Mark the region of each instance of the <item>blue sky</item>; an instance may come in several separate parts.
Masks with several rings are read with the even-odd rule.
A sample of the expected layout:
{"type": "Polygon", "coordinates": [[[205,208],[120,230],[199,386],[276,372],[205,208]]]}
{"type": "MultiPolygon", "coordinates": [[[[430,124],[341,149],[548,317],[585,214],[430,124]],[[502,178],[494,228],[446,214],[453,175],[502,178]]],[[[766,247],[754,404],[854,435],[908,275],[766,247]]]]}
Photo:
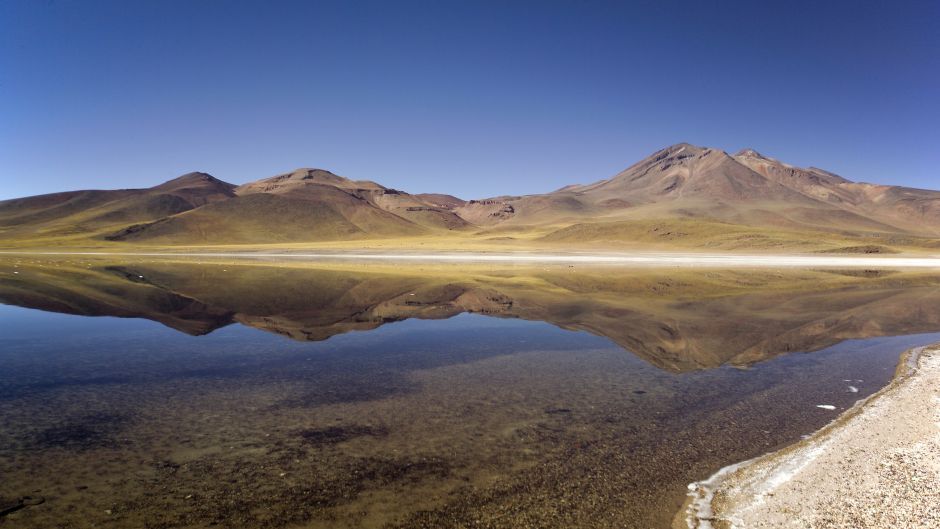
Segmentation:
{"type": "Polygon", "coordinates": [[[315,167],[413,192],[449,192],[466,198],[550,191],[566,184],[604,179],[661,147],[682,141],[734,151],[747,146],[794,164],[819,166],[855,180],[940,188],[940,30],[940,2],[790,2],[423,1],[315,2],[0,0],[0,198],[82,188],[146,187],[196,169],[237,184],[301,167],[315,167]]]}

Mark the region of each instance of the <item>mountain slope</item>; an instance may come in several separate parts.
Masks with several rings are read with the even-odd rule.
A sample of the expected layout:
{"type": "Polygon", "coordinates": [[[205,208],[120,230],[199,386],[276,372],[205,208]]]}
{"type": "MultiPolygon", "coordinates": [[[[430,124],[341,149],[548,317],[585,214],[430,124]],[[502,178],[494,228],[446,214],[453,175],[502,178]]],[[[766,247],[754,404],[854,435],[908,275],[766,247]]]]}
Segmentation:
{"type": "Polygon", "coordinates": [[[542,223],[554,220],[575,220],[586,217],[597,218],[634,215],[637,211],[661,216],[726,218],[739,211],[734,206],[786,203],[794,207],[817,207],[817,202],[781,184],[774,182],[742,165],[722,151],[682,143],[657,152],[611,178],[587,185],[571,185],[549,194],[480,201],[470,204],[457,212],[485,206],[492,210],[509,205],[511,215],[489,215],[490,222],[542,223]]]}
{"type": "Polygon", "coordinates": [[[234,197],[225,201],[150,222],[128,226],[108,236],[108,240],[142,242],[161,244],[255,244],[399,237],[424,235],[434,231],[465,228],[469,224],[449,210],[434,206],[410,194],[385,187],[371,181],[351,180],[321,169],[299,169],[292,172],[248,183],[234,189],[234,197]]]}
{"type": "Polygon", "coordinates": [[[570,185],[549,193],[465,201],[444,193],[411,194],[368,180],[352,180],[322,169],[304,168],[238,186],[230,185],[204,173],[191,173],[152,188],[106,191],[88,190],[0,201],[0,244],[74,244],[118,242],[181,245],[296,243],[434,236],[447,241],[477,240],[489,244],[516,244],[521,238],[539,245],[646,245],[689,248],[834,250],[851,247],[891,250],[889,246],[940,248],[940,192],[855,182],[821,169],[795,167],[747,148],[732,155],[721,150],[681,143],[656,152],[610,178],[587,184],[570,185]]]}
{"type": "MultiPolygon", "coordinates": [[[[261,180],[241,186],[235,191],[240,195],[263,193],[285,196],[301,200],[322,201],[321,195],[329,189],[338,189],[353,199],[426,228],[451,229],[467,227],[468,223],[447,208],[437,206],[416,196],[398,190],[387,188],[371,181],[356,181],[347,179],[321,169],[299,169],[292,172],[261,180]]],[[[386,216],[386,220],[399,225],[399,221],[386,216]]],[[[343,198],[342,202],[347,205],[350,200],[343,198]]]]}
{"type": "Polygon", "coordinates": [[[224,182],[204,173],[189,173],[160,185],[145,189],[107,190],[93,190],[58,193],[4,201],[0,202],[0,237],[48,237],[93,236],[106,229],[131,223],[152,220],[187,211],[234,197],[235,186],[224,182]]]}
{"type": "Polygon", "coordinates": [[[232,244],[258,244],[323,240],[328,241],[360,236],[366,232],[349,220],[328,202],[316,203],[266,194],[258,194],[238,197],[147,223],[132,225],[107,236],[107,240],[147,242],[162,244],[211,244],[221,242],[232,244]]]}
{"type": "Polygon", "coordinates": [[[456,209],[457,213],[483,226],[500,226],[503,230],[513,226],[555,226],[560,232],[550,232],[546,240],[573,242],[599,240],[627,242],[636,236],[636,230],[623,228],[659,221],[678,223],[688,220],[709,223],[720,231],[741,231],[728,225],[778,230],[790,233],[834,232],[862,236],[870,234],[910,234],[928,237],[940,234],[940,192],[853,183],[839,176],[817,169],[799,169],[762,156],[749,148],[732,156],[723,151],[686,144],[678,144],[657,152],[610,178],[586,185],[570,185],[552,193],[471,201],[456,209]]]}
{"type": "MultiPolygon", "coordinates": [[[[240,186],[225,183],[205,173],[190,173],[151,188],[104,191],[92,190],[52,194],[0,202],[0,240],[42,240],[64,242],[86,239],[162,244],[252,244],[418,236],[435,231],[466,228],[469,224],[451,211],[452,206],[439,204],[368,181],[353,181],[319,169],[302,169],[240,186]]],[[[454,196],[444,202],[460,202],[454,196]]]]}
{"type": "Polygon", "coordinates": [[[940,236],[940,192],[902,187],[853,182],[832,173],[815,168],[802,169],[762,155],[752,149],[746,149],[734,154],[735,160],[772,180],[787,186],[805,195],[830,204],[842,210],[866,217],[901,231],[908,231],[928,236],[940,236]]]}

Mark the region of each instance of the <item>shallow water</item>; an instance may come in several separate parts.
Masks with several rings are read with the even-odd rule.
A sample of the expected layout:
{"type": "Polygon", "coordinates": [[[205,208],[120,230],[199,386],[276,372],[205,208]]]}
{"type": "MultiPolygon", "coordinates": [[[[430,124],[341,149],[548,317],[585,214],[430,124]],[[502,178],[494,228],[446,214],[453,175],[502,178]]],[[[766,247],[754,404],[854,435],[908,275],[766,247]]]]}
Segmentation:
{"type": "Polygon", "coordinates": [[[689,482],[705,478],[720,467],[794,442],[888,382],[903,349],[940,340],[938,277],[915,272],[706,272],[491,268],[402,270],[357,266],[310,267],[224,261],[191,264],[156,260],[121,262],[19,259],[0,262],[0,364],[0,504],[28,495],[46,500],[0,518],[11,527],[668,527],[689,482]]]}

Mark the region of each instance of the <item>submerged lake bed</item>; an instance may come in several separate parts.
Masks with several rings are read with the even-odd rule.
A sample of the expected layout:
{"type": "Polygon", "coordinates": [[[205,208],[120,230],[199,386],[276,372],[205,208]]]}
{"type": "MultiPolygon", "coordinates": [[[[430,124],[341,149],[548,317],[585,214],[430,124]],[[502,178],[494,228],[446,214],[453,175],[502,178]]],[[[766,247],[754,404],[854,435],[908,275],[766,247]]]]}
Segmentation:
{"type": "Polygon", "coordinates": [[[141,259],[118,262],[87,259],[3,257],[0,262],[0,496],[5,506],[25,496],[43,499],[0,518],[18,527],[669,527],[686,494],[686,486],[725,466],[791,444],[891,381],[901,352],[940,339],[940,276],[924,270],[683,270],[546,267],[398,267],[340,263],[312,264],[256,261],[141,259]]]}

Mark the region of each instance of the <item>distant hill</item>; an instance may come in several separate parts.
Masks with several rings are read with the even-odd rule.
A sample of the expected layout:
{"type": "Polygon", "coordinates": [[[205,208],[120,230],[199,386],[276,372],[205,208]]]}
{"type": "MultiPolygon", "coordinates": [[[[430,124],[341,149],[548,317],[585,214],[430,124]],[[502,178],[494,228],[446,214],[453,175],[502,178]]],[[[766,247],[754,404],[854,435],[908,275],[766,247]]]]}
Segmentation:
{"type": "Polygon", "coordinates": [[[169,245],[255,244],[404,238],[428,236],[446,237],[459,232],[463,238],[510,242],[520,239],[541,244],[654,244],[724,248],[819,247],[820,232],[833,240],[862,241],[852,248],[875,252],[885,245],[940,247],[940,192],[894,186],[857,183],[821,169],[795,167],[747,148],[732,155],[721,150],[682,143],[660,150],[610,178],[587,184],[573,184],[547,194],[497,197],[467,201],[441,193],[410,194],[366,180],[351,180],[322,169],[304,168],[235,187],[204,173],[191,173],[148,189],[75,191],[0,201],[0,244],[106,244],[110,242],[169,245]]]}

